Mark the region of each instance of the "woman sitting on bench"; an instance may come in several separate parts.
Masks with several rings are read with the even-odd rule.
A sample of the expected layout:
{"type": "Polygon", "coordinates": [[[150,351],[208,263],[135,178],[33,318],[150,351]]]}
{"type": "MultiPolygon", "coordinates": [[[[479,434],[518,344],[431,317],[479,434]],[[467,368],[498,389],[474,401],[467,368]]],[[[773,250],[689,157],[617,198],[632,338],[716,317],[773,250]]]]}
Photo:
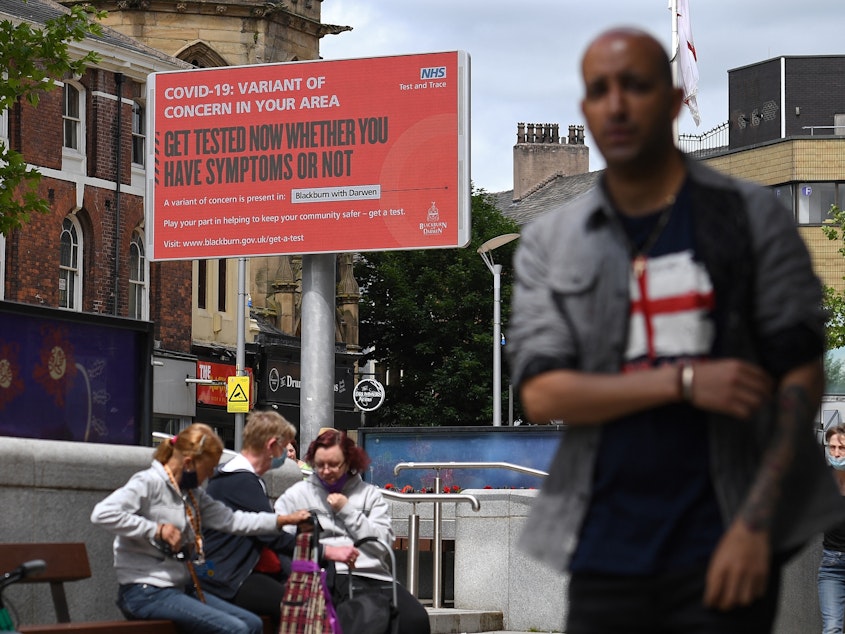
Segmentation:
{"type": "Polygon", "coordinates": [[[202,526],[242,535],[274,534],[286,525],[295,525],[310,518],[307,510],[300,510],[284,515],[235,511],[206,494],[200,486],[213,472],[223,452],[223,442],[209,426],[197,423],[188,427],[170,441],[159,444],[150,468],[137,473],[124,485],[95,506],[90,520],[115,534],[114,561],[119,587],[117,605],[128,619],[170,619],[184,632],[200,634],[261,634],[264,625],[258,616],[201,590],[198,577],[211,562],[205,563],[202,536],[202,526]]]}
{"type": "MultiPolygon", "coordinates": [[[[288,513],[289,509],[306,508],[316,512],[321,529],[321,546],[348,546],[365,537],[376,537],[381,543],[393,546],[394,536],[389,507],[377,487],[363,481],[360,475],[370,463],[370,457],[344,433],[335,429],[328,429],[319,434],[309,447],[305,459],[315,470],[308,478],[287,489],[276,501],[275,508],[278,513],[288,513]]],[[[346,560],[337,563],[333,599],[335,606],[339,606],[349,598],[349,584],[354,575],[354,590],[390,593],[384,583],[393,579],[394,572],[387,562],[385,553],[375,545],[364,544],[346,560]]],[[[398,631],[404,634],[430,634],[430,622],[427,612],[417,599],[402,586],[398,584],[398,631]]]]}

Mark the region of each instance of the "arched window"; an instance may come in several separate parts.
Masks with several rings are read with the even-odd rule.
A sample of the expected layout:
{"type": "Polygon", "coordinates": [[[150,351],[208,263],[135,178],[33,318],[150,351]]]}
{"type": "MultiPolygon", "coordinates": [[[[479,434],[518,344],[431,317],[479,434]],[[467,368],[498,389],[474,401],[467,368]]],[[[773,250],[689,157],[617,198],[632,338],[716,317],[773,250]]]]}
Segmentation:
{"type": "Polygon", "coordinates": [[[228,62],[212,48],[204,42],[199,41],[195,41],[176,53],[175,57],[188,62],[194,66],[200,68],[208,68],[228,66],[228,62]]]}
{"type": "Polygon", "coordinates": [[[129,317],[134,319],[145,320],[148,314],[146,261],[143,234],[140,229],[136,229],[133,233],[129,248],[129,292],[128,296],[129,306],[129,317]]]}
{"type": "Polygon", "coordinates": [[[75,216],[67,216],[63,222],[60,243],[59,299],[59,307],[70,310],[81,311],[82,295],[82,257],[83,245],[81,228],[75,216]]]}

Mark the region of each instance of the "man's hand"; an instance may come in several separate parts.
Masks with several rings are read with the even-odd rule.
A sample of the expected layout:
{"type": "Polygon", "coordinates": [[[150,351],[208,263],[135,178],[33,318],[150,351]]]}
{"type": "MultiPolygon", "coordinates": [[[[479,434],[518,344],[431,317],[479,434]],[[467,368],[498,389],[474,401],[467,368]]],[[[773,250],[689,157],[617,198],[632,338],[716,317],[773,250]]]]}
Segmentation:
{"type": "Polygon", "coordinates": [[[740,419],[748,419],[762,406],[765,401],[773,397],[774,383],[771,377],[758,366],[738,359],[720,359],[695,362],[692,389],[692,403],[699,408],[728,415],[740,419]]]}
{"type": "Polygon", "coordinates": [[[728,610],[749,604],[765,594],[768,579],[770,562],[770,545],[768,532],[763,530],[753,531],[748,528],[743,520],[737,519],[731,525],[720,541],[711,559],[707,572],[704,602],[706,606],[720,610],[728,610]]]}

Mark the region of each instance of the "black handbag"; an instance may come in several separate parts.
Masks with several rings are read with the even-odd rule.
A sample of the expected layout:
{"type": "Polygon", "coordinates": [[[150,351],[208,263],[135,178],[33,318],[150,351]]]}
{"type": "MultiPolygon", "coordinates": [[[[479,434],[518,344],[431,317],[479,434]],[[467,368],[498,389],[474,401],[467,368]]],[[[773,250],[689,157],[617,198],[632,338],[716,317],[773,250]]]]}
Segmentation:
{"type": "Polygon", "coordinates": [[[379,544],[388,551],[392,566],[392,594],[388,595],[380,591],[371,589],[367,590],[360,589],[356,592],[354,588],[354,575],[349,574],[349,598],[339,603],[336,607],[337,617],[342,629],[343,634],[399,634],[396,570],[395,556],[391,548],[374,537],[366,537],[355,542],[355,548],[365,543],[372,542],[379,544]]]}

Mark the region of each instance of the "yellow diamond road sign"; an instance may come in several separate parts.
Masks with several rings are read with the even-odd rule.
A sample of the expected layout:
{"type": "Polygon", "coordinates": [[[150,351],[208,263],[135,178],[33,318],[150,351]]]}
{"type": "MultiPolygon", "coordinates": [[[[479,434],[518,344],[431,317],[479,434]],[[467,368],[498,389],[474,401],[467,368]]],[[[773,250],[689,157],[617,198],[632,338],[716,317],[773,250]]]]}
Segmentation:
{"type": "Polygon", "coordinates": [[[245,413],[249,411],[249,400],[250,378],[247,374],[247,376],[229,376],[227,388],[227,413],[245,413]]]}

